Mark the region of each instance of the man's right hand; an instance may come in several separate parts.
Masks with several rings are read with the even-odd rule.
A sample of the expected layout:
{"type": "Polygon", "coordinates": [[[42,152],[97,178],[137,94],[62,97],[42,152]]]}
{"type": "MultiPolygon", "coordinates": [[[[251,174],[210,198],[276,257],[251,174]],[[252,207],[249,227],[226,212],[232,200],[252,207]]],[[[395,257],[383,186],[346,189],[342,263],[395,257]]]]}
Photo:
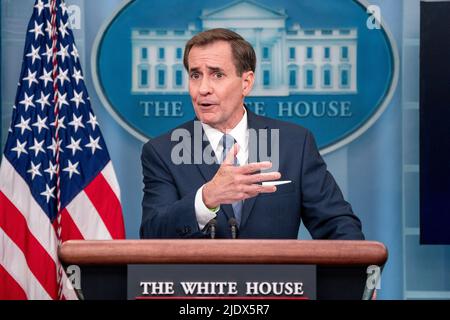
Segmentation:
{"type": "Polygon", "coordinates": [[[265,186],[259,183],[266,181],[271,181],[281,179],[281,174],[277,172],[260,173],[261,170],[272,168],[272,163],[268,161],[252,163],[241,166],[234,166],[234,161],[239,149],[238,145],[234,144],[227,155],[213,179],[208,182],[204,185],[202,195],[204,204],[209,208],[215,208],[222,204],[230,204],[240,200],[244,200],[256,196],[261,193],[271,193],[276,191],[276,186],[265,186]]]}

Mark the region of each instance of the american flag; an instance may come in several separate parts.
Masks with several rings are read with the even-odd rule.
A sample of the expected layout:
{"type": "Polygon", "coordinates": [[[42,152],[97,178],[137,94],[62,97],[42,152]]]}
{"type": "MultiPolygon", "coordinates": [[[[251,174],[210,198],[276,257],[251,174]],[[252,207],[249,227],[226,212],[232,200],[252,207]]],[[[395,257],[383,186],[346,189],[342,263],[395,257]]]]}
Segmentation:
{"type": "Polygon", "coordinates": [[[67,285],[67,277],[60,267],[56,250],[61,242],[71,239],[120,239],[125,237],[124,226],[120,201],[120,191],[111,161],[96,118],[91,108],[81,68],[79,56],[69,24],[68,9],[62,0],[37,0],[27,29],[23,61],[10,128],[0,169],[0,299],[76,299],[76,294],[67,285]]]}

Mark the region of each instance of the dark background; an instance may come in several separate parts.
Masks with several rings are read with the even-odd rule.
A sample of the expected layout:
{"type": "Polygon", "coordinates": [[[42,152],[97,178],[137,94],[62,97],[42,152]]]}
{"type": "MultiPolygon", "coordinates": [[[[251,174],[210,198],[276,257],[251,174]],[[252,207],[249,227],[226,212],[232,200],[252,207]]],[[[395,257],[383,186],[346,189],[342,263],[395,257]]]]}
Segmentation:
{"type": "Polygon", "coordinates": [[[450,244],[450,111],[450,23],[448,19],[450,15],[450,2],[436,2],[432,3],[422,2],[421,8],[420,83],[420,214],[420,238],[421,244],[450,244]]]}

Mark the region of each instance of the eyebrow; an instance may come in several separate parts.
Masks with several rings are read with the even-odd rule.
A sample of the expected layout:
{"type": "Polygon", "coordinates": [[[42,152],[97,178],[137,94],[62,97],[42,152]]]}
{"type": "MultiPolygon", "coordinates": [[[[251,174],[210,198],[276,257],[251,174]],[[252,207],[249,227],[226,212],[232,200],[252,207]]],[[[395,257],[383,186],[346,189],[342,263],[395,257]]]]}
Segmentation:
{"type": "MultiPolygon", "coordinates": [[[[223,72],[225,71],[221,68],[219,67],[215,67],[209,66],[207,67],[209,71],[214,73],[215,72],[223,72]]],[[[189,72],[199,72],[200,69],[196,67],[194,67],[190,69],[189,72]]]]}
{"type": "Polygon", "coordinates": [[[210,70],[212,72],[223,72],[225,71],[221,68],[219,67],[209,67],[208,65],[208,70],[210,70]]]}

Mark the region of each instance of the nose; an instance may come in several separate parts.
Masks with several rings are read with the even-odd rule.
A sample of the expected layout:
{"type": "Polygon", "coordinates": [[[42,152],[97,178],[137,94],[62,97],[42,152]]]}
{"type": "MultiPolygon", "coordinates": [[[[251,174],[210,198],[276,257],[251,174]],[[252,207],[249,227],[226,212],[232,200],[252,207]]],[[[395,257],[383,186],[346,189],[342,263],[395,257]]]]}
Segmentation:
{"type": "Polygon", "coordinates": [[[203,77],[200,84],[199,91],[200,95],[207,95],[212,93],[212,88],[209,81],[208,77],[203,77]]]}

